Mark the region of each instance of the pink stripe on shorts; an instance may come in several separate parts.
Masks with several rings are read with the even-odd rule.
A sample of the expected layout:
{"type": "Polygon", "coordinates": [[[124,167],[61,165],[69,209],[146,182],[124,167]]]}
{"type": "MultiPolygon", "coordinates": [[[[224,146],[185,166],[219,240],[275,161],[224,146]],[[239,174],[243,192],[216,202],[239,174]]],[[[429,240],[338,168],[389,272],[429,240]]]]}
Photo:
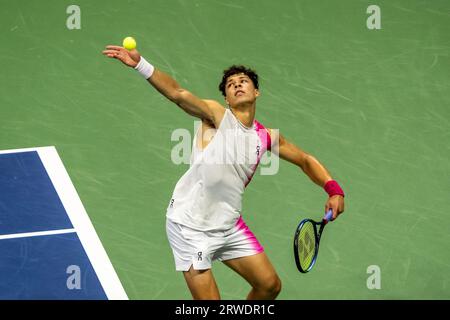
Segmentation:
{"type": "Polygon", "coordinates": [[[234,227],[227,231],[198,231],[182,225],[167,219],[166,227],[168,239],[174,255],[176,270],[181,271],[188,271],[192,265],[195,270],[202,270],[211,268],[211,263],[215,260],[224,261],[258,254],[264,251],[264,249],[245,223],[241,216],[234,227]]]}
{"type": "Polygon", "coordinates": [[[252,243],[254,249],[259,253],[265,250],[263,248],[253,233],[248,227],[245,223],[241,215],[236,224],[239,230],[242,230],[249,241],[250,242],[252,243]]]}

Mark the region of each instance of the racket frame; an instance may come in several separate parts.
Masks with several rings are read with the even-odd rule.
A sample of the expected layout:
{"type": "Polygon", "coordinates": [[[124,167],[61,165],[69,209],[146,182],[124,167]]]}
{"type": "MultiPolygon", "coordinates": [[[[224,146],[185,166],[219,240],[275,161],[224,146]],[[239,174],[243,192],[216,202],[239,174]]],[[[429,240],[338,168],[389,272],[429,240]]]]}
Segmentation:
{"type": "Polygon", "coordinates": [[[294,238],[294,255],[297,268],[301,273],[307,273],[312,269],[316,262],[318,255],[320,239],[323,232],[325,226],[328,222],[332,220],[332,212],[333,211],[329,210],[321,222],[318,222],[308,218],[301,221],[298,226],[295,233],[294,238]],[[301,230],[304,225],[309,222],[313,224],[315,242],[314,255],[311,264],[305,271],[301,266],[299,255],[298,239],[301,230]],[[318,226],[320,226],[318,231],[318,226]]]}

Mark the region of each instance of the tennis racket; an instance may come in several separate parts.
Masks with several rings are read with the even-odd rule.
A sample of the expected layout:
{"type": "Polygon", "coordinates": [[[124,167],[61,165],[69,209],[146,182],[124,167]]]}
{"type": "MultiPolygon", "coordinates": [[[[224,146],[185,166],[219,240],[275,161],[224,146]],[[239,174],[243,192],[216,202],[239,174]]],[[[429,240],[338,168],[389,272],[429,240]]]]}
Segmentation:
{"type": "Polygon", "coordinates": [[[316,262],[318,254],[320,239],[325,226],[332,218],[332,211],[330,208],[321,222],[317,222],[310,219],[305,219],[300,222],[295,233],[294,240],[294,252],[295,260],[298,270],[302,273],[307,273],[312,269],[316,262]]]}

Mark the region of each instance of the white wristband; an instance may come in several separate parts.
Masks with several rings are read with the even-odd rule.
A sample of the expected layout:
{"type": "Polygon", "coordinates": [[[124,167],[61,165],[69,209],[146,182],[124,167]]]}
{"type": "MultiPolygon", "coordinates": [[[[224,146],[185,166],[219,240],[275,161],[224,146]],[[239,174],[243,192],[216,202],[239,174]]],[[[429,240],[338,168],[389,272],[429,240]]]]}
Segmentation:
{"type": "Polygon", "coordinates": [[[154,66],[149,63],[149,62],[145,60],[145,58],[141,56],[140,59],[139,63],[136,65],[135,69],[146,79],[150,78],[152,75],[154,71],[154,66]]]}

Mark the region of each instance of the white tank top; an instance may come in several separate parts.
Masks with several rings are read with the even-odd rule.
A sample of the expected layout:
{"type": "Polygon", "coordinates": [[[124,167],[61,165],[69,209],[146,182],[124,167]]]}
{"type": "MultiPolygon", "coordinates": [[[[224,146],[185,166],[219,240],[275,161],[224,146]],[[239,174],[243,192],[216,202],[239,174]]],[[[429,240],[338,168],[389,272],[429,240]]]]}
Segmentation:
{"type": "Polygon", "coordinates": [[[233,114],[230,110],[226,109],[224,116],[213,138],[203,151],[197,147],[197,133],[195,134],[189,168],[177,183],[167,209],[167,218],[175,222],[197,230],[207,231],[218,230],[227,230],[234,226],[241,215],[242,197],[245,188],[251,180],[262,156],[266,150],[270,149],[270,137],[265,127],[255,120],[251,128],[244,126],[233,114]]]}

